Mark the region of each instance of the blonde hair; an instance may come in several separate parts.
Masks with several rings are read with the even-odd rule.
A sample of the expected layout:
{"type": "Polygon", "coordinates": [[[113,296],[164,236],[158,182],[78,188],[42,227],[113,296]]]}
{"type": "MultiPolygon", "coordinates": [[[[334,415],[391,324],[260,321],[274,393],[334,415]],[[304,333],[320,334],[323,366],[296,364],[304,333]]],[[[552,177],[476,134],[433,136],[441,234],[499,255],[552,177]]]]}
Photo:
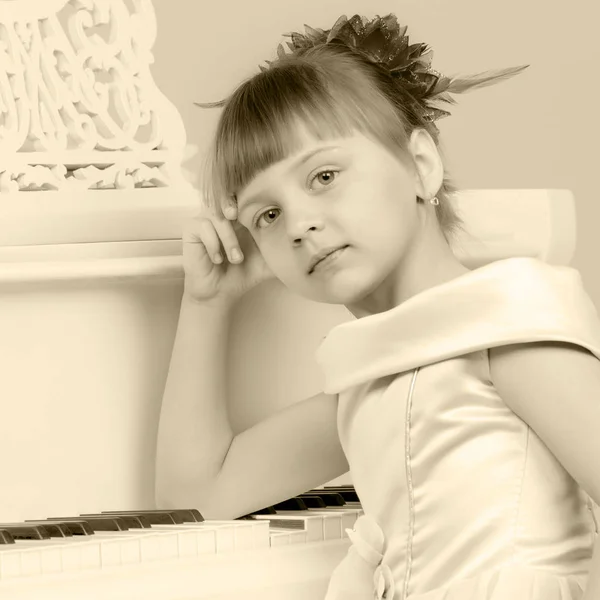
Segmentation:
{"type": "MultiPolygon", "coordinates": [[[[301,145],[295,134],[299,120],[316,139],[325,140],[332,136],[346,137],[352,135],[355,130],[381,143],[401,160],[415,162],[408,148],[411,132],[418,128],[425,129],[430,134],[443,158],[439,143],[439,132],[433,123],[411,108],[414,99],[392,79],[384,67],[370,61],[365,55],[344,45],[331,43],[318,45],[291,55],[280,56],[269,68],[243,81],[225,102],[206,161],[202,185],[204,201],[211,207],[218,207],[220,198],[234,195],[248,184],[256,174],[301,149],[301,145]]],[[[449,201],[458,190],[445,171],[442,186],[436,195],[440,202],[435,208],[436,219],[448,244],[459,230],[464,230],[464,224],[449,201]]]]}

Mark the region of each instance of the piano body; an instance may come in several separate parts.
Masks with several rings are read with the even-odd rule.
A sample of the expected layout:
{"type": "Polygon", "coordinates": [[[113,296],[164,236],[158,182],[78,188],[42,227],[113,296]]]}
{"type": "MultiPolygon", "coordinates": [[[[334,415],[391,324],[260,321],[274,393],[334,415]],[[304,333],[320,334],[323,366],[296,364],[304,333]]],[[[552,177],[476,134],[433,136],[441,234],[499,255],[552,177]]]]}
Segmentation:
{"type": "MultiPolygon", "coordinates": [[[[175,334],[182,291],[181,225],[199,210],[199,195],[181,171],[187,139],[180,114],[155,86],[150,71],[156,26],[151,0],[0,0],[0,88],[4,117],[0,124],[0,348],[2,400],[0,531],[0,598],[8,600],[134,599],[159,600],[254,598],[300,600],[323,598],[330,573],[350,547],[346,531],[362,512],[349,475],[246,518],[233,521],[206,521],[190,507],[159,513],[154,496],[154,461],[159,410],[175,334]]],[[[316,393],[322,381],[311,356],[327,330],[349,318],[345,309],[293,298],[278,282],[270,282],[249,293],[233,315],[231,338],[231,392],[228,407],[236,433],[285,405],[316,393]],[[292,358],[283,348],[290,333],[298,341],[292,358]],[[265,396],[261,378],[267,362],[272,384],[265,396]],[[298,358],[298,348],[305,348],[306,362],[298,358]]],[[[456,241],[455,254],[472,268],[509,256],[534,256],[555,264],[569,264],[575,249],[575,211],[571,191],[543,190],[464,190],[455,199],[469,233],[456,241]]]]}

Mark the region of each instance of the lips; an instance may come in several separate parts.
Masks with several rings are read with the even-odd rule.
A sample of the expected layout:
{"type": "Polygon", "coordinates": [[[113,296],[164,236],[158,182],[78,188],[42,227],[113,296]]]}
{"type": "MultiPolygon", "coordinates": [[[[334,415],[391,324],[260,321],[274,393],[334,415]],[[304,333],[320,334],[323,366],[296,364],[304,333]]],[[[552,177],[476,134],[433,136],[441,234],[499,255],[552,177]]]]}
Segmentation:
{"type": "Polygon", "coordinates": [[[329,251],[318,259],[310,268],[309,270],[309,274],[311,274],[320,263],[325,260],[331,255],[341,250],[345,249],[349,246],[348,245],[345,245],[329,249],[329,251]]]}

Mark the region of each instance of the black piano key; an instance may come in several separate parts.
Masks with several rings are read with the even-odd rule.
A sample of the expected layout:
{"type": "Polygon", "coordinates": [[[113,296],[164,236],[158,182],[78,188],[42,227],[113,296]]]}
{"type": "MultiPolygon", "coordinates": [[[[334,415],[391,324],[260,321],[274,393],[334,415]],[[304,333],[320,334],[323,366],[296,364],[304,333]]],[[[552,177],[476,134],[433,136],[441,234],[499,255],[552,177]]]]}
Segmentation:
{"type": "Polygon", "coordinates": [[[40,525],[44,527],[48,532],[51,537],[72,537],[73,534],[67,524],[58,522],[54,523],[50,523],[46,521],[38,520],[25,520],[24,523],[29,523],[33,525],[40,525]]]}
{"type": "Polygon", "coordinates": [[[50,521],[63,521],[68,522],[72,521],[88,523],[93,530],[94,531],[128,531],[129,529],[122,519],[115,517],[53,517],[47,519],[50,521]]]}
{"type": "Polygon", "coordinates": [[[306,496],[317,496],[321,498],[327,506],[344,506],[346,503],[341,495],[337,493],[318,493],[306,492],[308,493],[298,495],[300,498],[304,498],[306,496]]]}
{"type": "Polygon", "coordinates": [[[236,520],[252,519],[254,515],[273,514],[277,514],[277,513],[276,509],[272,506],[271,506],[264,508],[254,511],[253,512],[243,516],[237,518],[236,520]]]}
{"type": "Polygon", "coordinates": [[[291,498],[284,501],[275,504],[274,507],[276,511],[281,510],[307,510],[308,506],[301,498],[291,498]]]}
{"type": "MultiPolygon", "coordinates": [[[[164,510],[165,511],[158,510],[156,511],[147,511],[142,515],[149,521],[151,525],[156,525],[160,524],[165,525],[182,524],[184,521],[176,512],[164,510]]],[[[142,514],[135,511],[126,511],[122,512],[116,511],[112,511],[109,513],[101,513],[107,515],[109,514],[118,517],[129,514],[140,515],[142,514]]]]}
{"type": "Polygon", "coordinates": [[[339,486],[326,486],[323,488],[318,488],[322,491],[337,491],[342,490],[356,493],[354,486],[346,486],[343,485],[339,486]]]}
{"type": "Polygon", "coordinates": [[[305,529],[306,525],[304,521],[299,519],[295,520],[285,519],[269,519],[269,527],[285,529],[289,529],[300,530],[305,529]]]}
{"type": "Polygon", "coordinates": [[[0,529],[0,545],[5,544],[14,544],[15,542],[14,538],[9,531],[4,529],[0,529]]]}
{"type": "MultiPolygon", "coordinates": [[[[71,535],[77,536],[80,535],[87,536],[94,535],[94,531],[90,524],[86,522],[82,521],[55,521],[58,522],[70,531],[71,535]]],[[[37,521],[44,524],[48,521],[37,521]]]]}
{"type": "Polygon", "coordinates": [[[325,508],[326,506],[325,502],[318,496],[312,496],[307,494],[301,498],[297,498],[305,504],[307,508],[325,508]]]}
{"type": "Polygon", "coordinates": [[[327,487],[323,490],[310,490],[310,492],[317,492],[321,491],[326,492],[334,492],[338,493],[343,497],[346,502],[360,502],[358,495],[355,490],[348,487],[338,487],[330,486],[332,487],[327,487]]]}
{"type": "MultiPolygon", "coordinates": [[[[185,521],[179,515],[172,511],[149,511],[143,515],[151,525],[166,525],[181,524],[185,521]]],[[[125,514],[117,512],[115,513],[110,513],[114,516],[122,517],[125,514]]],[[[133,514],[131,513],[124,513],[127,514],[133,514]]],[[[138,513],[134,513],[138,516],[138,513]]]]}
{"type": "Polygon", "coordinates": [[[178,523],[195,522],[203,522],[205,519],[197,509],[158,509],[154,510],[136,510],[114,511],[102,511],[102,514],[126,514],[145,515],[161,513],[166,513],[173,514],[182,520],[178,523]]]}
{"type": "Polygon", "coordinates": [[[15,540],[35,540],[50,539],[50,534],[44,525],[35,525],[23,523],[1,523],[0,528],[9,532],[15,540]]]}
{"type": "MultiPolygon", "coordinates": [[[[126,514],[116,513],[112,516],[117,517],[123,521],[128,527],[132,529],[147,528],[151,528],[151,523],[149,519],[145,516],[140,515],[126,514]]],[[[89,517],[106,518],[108,515],[101,513],[90,513],[86,514],[81,514],[80,517],[85,518],[89,517]]]]}
{"type": "Polygon", "coordinates": [[[325,508],[328,506],[342,506],[346,504],[340,493],[326,493],[321,490],[316,490],[314,494],[312,489],[311,491],[275,504],[274,506],[258,510],[238,518],[239,519],[251,519],[253,515],[264,514],[275,514],[279,511],[296,510],[307,510],[310,508],[325,508]]]}

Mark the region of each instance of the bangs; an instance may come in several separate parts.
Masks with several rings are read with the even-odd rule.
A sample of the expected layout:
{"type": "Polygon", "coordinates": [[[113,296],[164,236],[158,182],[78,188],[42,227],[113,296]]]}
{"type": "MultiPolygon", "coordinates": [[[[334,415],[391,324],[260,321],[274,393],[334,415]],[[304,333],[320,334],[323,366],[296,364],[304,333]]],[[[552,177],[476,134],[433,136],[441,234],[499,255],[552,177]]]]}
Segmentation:
{"type": "Polygon", "coordinates": [[[220,119],[202,182],[205,201],[213,208],[220,205],[219,199],[230,196],[235,197],[258,173],[300,151],[304,143],[301,136],[302,128],[318,141],[348,137],[357,131],[386,145],[393,153],[405,155],[407,135],[401,115],[370,81],[368,72],[358,74],[356,63],[346,70],[337,55],[336,68],[324,69],[320,66],[299,61],[282,61],[244,82],[232,95],[226,104],[220,119]],[[368,113],[362,107],[368,107],[368,113]]]}

